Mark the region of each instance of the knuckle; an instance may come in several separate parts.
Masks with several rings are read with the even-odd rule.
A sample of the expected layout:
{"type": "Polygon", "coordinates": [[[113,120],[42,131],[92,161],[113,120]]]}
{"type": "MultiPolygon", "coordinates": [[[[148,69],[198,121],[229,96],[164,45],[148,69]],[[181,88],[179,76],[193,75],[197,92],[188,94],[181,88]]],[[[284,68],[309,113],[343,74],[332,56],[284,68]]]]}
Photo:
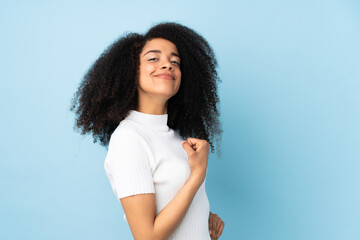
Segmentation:
{"type": "Polygon", "coordinates": [[[209,145],[209,144],[206,140],[202,139],[204,140],[201,140],[201,143],[205,146],[209,145]]]}

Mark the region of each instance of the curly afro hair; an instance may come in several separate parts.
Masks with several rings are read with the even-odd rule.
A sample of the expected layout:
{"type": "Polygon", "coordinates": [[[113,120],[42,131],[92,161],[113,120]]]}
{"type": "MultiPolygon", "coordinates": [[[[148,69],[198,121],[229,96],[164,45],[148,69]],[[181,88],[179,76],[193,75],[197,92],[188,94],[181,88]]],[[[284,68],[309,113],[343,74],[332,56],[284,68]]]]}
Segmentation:
{"type": "Polygon", "coordinates": [[[222,130],[219,120],[219,112],[218,108],[219,98],[217,92],[217,82],[221,82],[216,70],[217,62],[213,51],[205,39],[193,30],[180,24],[171,22],[164,22],[151,27],[145,35],[134,33],[126,33],[109,46],[92,65],[83,78],[77,91],[73,97],[70,111],[76,111],[76,121],[73,130],[81,130],[80,134],[92,133],[95,144],[99,139],[102,146],[108,146],[111,135],[121,121],[127,116],[129,111],[137,108],[138,95],[137,88],[140,54],[147,41],[156,38],[166,39],[175,44],[179,52],[181,63],[180,69],[182,75],[180,88],[176,94],[168,100],[168,126],[179,133],[184,139],[191,137],[203,139],[209,142],[212,154],[214,150],[213,139],[219,144],[221,139],[222,130]]]}

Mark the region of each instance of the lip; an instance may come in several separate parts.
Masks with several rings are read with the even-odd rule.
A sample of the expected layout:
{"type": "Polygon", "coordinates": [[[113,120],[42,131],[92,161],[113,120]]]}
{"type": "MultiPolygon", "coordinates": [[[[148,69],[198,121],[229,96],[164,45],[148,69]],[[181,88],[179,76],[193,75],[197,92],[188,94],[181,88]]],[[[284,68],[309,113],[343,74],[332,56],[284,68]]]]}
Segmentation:
{"type": "Polygon", "coordinates": [[[174,80],[174,77],[170,74],[159,74],[154,76],[157,77],[170,80],[174,80]]]}

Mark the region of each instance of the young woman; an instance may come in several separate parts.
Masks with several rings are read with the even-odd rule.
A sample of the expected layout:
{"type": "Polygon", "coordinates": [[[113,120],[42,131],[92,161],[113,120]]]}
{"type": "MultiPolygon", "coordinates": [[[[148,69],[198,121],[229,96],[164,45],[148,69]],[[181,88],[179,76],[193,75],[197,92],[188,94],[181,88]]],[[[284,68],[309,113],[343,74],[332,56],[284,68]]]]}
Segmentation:
{"type": "Polygon", "coordinates": [[[71,109],[76,111],[76,126],[83,134],[91,132],[95,143],[98,139],[103,146],[109,146],[104,166],[115,195],[120,201],[134,239],[192,239],[197,240],[218,239],[224,229],[224,223],[221,218],[209,211],[209,203],[205,189],[205,184],[209,150],[214,150],[213,140],[219,141],[222,131],[219,121],[217,86],[218,77],[216,69],[217,64],[213,51],[204,38],[193,30],[180,24],[167,22],[154,26],[145,34],[129,33],[121,37],[105,50],[88,71],[74,96],[71,109]]]}

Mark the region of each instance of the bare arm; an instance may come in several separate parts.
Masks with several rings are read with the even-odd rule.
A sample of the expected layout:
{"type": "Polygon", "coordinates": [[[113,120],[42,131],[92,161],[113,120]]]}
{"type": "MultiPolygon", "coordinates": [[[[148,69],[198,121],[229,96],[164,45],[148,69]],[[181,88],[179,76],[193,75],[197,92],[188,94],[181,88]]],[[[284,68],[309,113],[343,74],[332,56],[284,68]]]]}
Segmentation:
{"type": "Polygon", "coordinates": [[[202,182],[201,180],[199,181],[196,177],[191,177],[180,190],[173,200],[171,200],[169,204],[164,207],[157,216],[155,220],[154,227],[154,231],[156,238],[153,239],[166,239],[171,236],[171,235],[177,228],[180,224],[184,217],[195,195],[202,182]]]}
{"type": "Polygon", "coordinates": [[[133,237],[137,240],[149,239],[164,240],[171,236],[180,224],[184,217],[199,187],[201,186],[202,182],[201,178],[191,175],[188,180],[173,199],[165,206],[155,218],[155,194],[140,194],[120,199],[122,205],[128,221],[133,237]]]}
{"type": "Polygon", "coordinates": [[[170,237],[180,224],[184,217],[197,191],[205,179],[208,159],[209,145],[205,140],[200,140],[192,138],[188,138],[188,141],[183,144],[184,149],[186,150],[189,157],[189,163],[192,169],[190,177],[174,198],[161,210],[159,214],[155,217],[155,194],[140,194],[122,198],[120,200],[127,218],[131,231],[135,240],[165,240],[170,237]]]}

